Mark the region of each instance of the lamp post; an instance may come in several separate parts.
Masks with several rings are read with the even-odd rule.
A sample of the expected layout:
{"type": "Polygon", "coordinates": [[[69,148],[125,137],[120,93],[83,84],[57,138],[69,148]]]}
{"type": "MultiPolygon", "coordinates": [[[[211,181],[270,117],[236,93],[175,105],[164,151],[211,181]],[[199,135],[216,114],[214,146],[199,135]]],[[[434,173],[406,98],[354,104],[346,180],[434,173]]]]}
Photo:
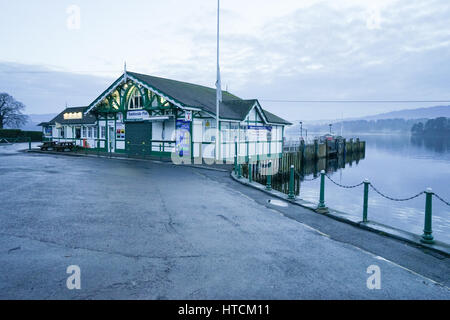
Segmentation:
{"type": "Polygon", "coordinates": [[[332,124],[329,124],[330,130],[330,135],[332,132],[332,124]]]}
{"type": "Polygon", "coordinates": [[[300,131],[301,135],[299,136],[303,137],[302,131],[303,132],[302,126],[303,122],[301,121],[299,122],[300,126],[300,131]]]}

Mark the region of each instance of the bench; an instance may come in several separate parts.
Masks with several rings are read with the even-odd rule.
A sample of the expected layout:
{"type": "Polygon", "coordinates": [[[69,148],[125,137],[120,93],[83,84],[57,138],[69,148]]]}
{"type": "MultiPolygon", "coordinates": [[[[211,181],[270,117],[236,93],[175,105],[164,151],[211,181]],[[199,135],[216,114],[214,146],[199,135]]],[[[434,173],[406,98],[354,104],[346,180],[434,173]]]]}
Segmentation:
{"type": "Polygon", "coordinates": [[[57,142],[47,141],[49,142],[45,142],[41,145],[39,147],[41,150],[42,151],[54,150],[57,144],[57,142]]]}
{"type": "Polygon", "coordinates": [[[74,147],[75,149],[75,144],[72,142],[62,142],[57,144],[56,143],[55,150],[59,152],[65,152],[66,150],[73,151],[74,147]]]}

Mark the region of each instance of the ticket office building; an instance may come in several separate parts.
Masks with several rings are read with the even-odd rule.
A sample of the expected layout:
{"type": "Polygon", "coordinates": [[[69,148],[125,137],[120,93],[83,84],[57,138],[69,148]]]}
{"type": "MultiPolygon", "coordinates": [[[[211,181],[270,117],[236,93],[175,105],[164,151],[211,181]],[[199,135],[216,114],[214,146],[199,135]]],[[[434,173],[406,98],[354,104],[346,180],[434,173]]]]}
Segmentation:
{"type": "MultiPolygon", "coordinates": [[[[173,152],[183,157],[193,158],[215,158],[216,124],[216,90],[204,86],[130,72],[126,72],[88,106],[84,107],[67,108],[52,120],[41,124],[45,139],[55,141],[72,141],[81,147],[107,152],[144,156],[170,157],[173,152]]],[[[247,161],[250,157],[254,160],[280,157],[283,149],[284,127],[290,123],[263,109],[257,100],[244,100],[224,90],[220,104],[219,141],[219,159],[232,161],[237,151],[239,161],[247,161]]]]}

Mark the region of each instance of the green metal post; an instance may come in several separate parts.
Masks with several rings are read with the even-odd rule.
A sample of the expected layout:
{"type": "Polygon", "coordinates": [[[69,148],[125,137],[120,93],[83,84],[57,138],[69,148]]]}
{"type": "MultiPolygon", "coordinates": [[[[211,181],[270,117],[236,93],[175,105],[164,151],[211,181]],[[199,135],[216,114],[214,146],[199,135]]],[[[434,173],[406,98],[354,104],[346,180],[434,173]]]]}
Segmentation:
{"type": "Polygon", "coordinates": [[[368,179],[365,179],[364,182],[364,191],[363,210],[363,222],[367,222],[369,220],[367,219],[368,213],[368,199],[369,187],[370,183],[368,179]]]}
{"type": "Polygon", "coordinates": [[[238,178],[240,179],[242,176],[242,165],[240,164],[238,164],[238,178]]]}
{"type": "Polygon", "coordinates": [[[269,161],[268,165],[267,176],[267,181],[266,190],[271,191],[272,189],[271,181],[272,179],[272,161],[269,161]]]}
{"type": "Polygon", "coordinates": [[[237,142],[235,142],[235,148],[234,163],[234,171],[236,175],[237,173],[237,169],[238,171],[237,164],[237,142]]]}
{"type": "Polygon", "coordinates": [[[289,192],[288,197],[290,199],[295,199],[294,188],[294,165],[291,165],[290,170],[289,188],[289,192]]]}
{"type": "Polygon", "coordinates": [[[434,239],[432,233],[432,197],[434,193],[433,193],[431,188],[428,188],[425,192],[426,196],[425,213],[424,232],[422,236],[421,242],[429,244],[433,244],[434,243],[434,239]]]}
{"type": "Polygon", "coordinates": [[[252,181],[252,168],[251,159],[249,156],[248,169],[248,179],[251,184],[252,181]]]}
{"type": "Polygon", "coordinates": [[[328,211],[328,209],[325,204],[325,171],[323,170],[319,173],[321,174],[320,191],[320,197],[319,204],[316,210],[316,212],[323,213],[327,213],[328,211]]]}

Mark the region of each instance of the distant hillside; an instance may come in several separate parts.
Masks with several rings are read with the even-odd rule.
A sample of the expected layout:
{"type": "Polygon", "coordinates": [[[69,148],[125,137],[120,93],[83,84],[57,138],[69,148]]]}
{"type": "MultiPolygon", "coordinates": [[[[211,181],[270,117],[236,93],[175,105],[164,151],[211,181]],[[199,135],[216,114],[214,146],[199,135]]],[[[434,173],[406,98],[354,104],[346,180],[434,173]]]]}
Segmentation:
{"type": "MultiPolygon", "coordinates": [[[[395,119],[362,120],[349,120],[341,122],[334,122],[332,125],[332,132],[339,134],[341,131],[341,126],[343,134],[356,133],[410,133],[412,126],[418,123],[427,121],[427,119],[402,119],[399,118],[395,119]]],[[[303,126],[304,130],[306,129],[310,132],[323,133],[327,133],[330,129],[328,124],[310,124],[303,126]]],[[[300,131],[298,125],[285,130],[288,135],[298,135],[300,131]]]]}
{"type": "MultiPolygon", "coordinates": [[[[425,122],[429,119],[433,119],[441,117],[450,118],[450,105],[448,106],[437,106],[412,109],[407,109],[369,116],[354,118],[345,118],[343,122],[343,131],[346,132],[396,132],[410,132],[411,126],[419,122],[425,122]]],[[[334,132],[339,133],[342,121],[338,120],[317,120],[313,121],[303,121],[303,128],[312,132],[328,132],[330,123],[334,124],[332,128],[334,132]]],[[[294,135],[298,135],[300,131],[299,121],[291,121],[294,125],[286,129],[287,134],[294,135]]]]}
{"type": "Polygon", "coordinates": [[[385,113],[359,118],[362,119],[368,120],[391,119],[429,119],[441,117],[446,117],[450,118],[450,105],[448,106],[441,106],[427,107],[415,109],[407,109],[385,113]]]}
{"type": "Polygon", "coordinates": [[[29,118],[29,122],[21,128],[22,130],[31,131],[41,131],[42,129],[43,128],[37,126],[39,123],[49,121],[53,119],[57,114],[50,113],[52,114],[32,114],[28,115],[29,118]]]}

